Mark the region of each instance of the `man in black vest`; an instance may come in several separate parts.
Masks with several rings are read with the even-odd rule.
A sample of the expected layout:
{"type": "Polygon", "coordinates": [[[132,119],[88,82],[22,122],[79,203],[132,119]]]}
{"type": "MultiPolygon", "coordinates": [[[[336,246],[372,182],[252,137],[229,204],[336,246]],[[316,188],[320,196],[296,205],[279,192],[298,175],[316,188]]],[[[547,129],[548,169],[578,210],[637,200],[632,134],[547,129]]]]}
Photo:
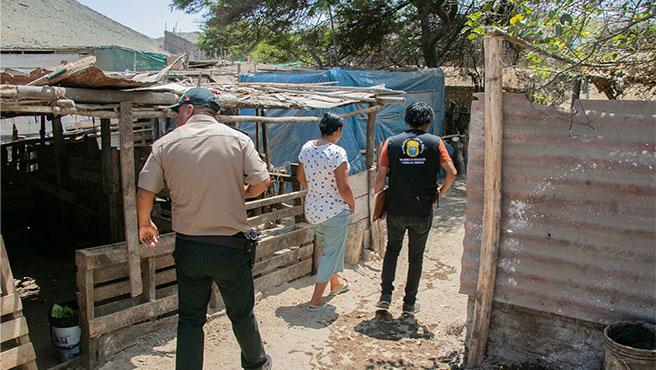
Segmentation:
{"type": "Polygon", "coordinates": [[[432,108],[426,103],[416,102],[406,108],[405,121],[409,129],[400,134],[390,137],[383,146],[376,179],[375,192],[381,191],[385,184],[385,177],[389,175],[389,187],[386,193],[386,211],[388,235],[388,241],[383,263],[382,278],[382,291],[380,300],[376,306],[383,309],[388,309],[390,305],[397,262],[406,229],[409,237],[408,271],[403,308],[403,313],[413,314],[419,310],[419,305],[415,302],[422,270],[423,255],[433,218],[433,205],[448,189],[455,179],[457,172],[443,142],[439,137],[426,132],[431,124],[434,114],[432,108]],[[440,165],[446,170],[446,177],[442,186],[438,189],[437,180],[440,165]]]}

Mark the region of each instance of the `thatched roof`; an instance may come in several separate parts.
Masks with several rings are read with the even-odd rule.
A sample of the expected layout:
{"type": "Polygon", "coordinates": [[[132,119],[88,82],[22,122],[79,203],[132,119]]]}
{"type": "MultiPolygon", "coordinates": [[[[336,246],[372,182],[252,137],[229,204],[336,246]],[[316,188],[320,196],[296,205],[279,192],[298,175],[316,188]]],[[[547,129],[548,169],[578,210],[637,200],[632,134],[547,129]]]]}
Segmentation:
{"type": "Polygon", "coordinates": [[[0,46],[3,50],[14,49],[40,50],[45,49],[81,49],[93,47],[114,45],[144,51],[162,53],[163,50],[158,42],[95,11],[73,0],[1,0],[0,46]]]}

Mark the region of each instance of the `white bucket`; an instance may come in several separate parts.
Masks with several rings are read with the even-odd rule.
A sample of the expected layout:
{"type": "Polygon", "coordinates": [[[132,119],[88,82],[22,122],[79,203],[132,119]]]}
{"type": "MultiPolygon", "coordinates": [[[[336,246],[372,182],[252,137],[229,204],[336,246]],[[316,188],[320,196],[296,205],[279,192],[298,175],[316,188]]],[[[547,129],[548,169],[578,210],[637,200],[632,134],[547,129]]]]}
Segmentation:
{"type": "Polygon", "coordinates": [[[61,362],[65,362],[77,357],[80,355],[80,340],[81,330],[79,326],[60,328],[52,326],[51,331],[52,339],[54,344],[59,350],[61,362]]]}

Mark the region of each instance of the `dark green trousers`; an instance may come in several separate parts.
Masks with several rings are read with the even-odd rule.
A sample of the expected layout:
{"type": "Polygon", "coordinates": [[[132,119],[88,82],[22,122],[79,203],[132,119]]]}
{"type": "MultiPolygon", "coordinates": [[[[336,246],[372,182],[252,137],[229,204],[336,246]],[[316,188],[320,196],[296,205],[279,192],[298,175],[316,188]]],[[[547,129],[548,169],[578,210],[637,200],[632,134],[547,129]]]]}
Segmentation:
{"type": "Polygon", "coordinates": [[[175,259],[179,301],[179,315],[177,337],[176,370],[199,370],[203,368],[204,334],[203,327],[206,321],[207,308],[211,292],[211,282],[216,282],[225,303],[227,315],[231,322],[234,334],[241,348],[241,364],[244,369],[260,369],[267,361],[253,309],[254,303],[254,293],[252,273],[249,267],[249,258],[246,252],[236,249],[189,241],[177,238],[173,255],[175,259]]]}

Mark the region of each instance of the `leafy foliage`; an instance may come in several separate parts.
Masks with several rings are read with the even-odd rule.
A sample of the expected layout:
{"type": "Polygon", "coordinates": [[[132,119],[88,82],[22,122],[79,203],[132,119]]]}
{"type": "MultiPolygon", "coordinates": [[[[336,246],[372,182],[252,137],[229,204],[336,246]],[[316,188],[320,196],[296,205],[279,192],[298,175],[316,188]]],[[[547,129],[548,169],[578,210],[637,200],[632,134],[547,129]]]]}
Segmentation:
{"type": "Polygon", "coordinates": [[[171,7],[185,10],[190,13],[205,11],[207,22],[203,30],[201,46],[205,51],[215,51],[224,48],[236,59],[245,59],[249,55],[254,61],[267,62],[279,62],[300,61],[321,66],[326,62],[328,54],[326,50],[329,44],[327,17],[325,13],[328,3],[324,0],[270,0],[264,1],[242,0],[173,0],[171,7]]]}
{"type": "Polygon", "coordinates": [[[556,87],[564,81],[588,80],[594,84],[611,99],[618,97],[626,85],[636,83],[656,86],[656,4],[649,0],[552,0],[548,1],[524,0],[512,0],[505,4],[497,1],[485,3],[480,10],[469,15],[467,24],[468,38],[474,40],[487,34],[485,26],[494,26],[515,37],[525,40],[542,50],[525,51],[524,62],[532,71],[531,78],[544,80],[545,84],[552,84],[556,87]],[[507,16],[500,16],[500,8],[508,9],[509,4],[511,11],[507,16]]]}
{"type": "Polygon", "coordinates": [[[209,51],[227,48],[233,58],[275,63],[299,61],[321,67],[328,65],[357,66],[455,66],[470,75],[475,85],[480,88],[482,80],[483,50],[482,39],[494,26],[509,37],[526,41],[523,46],[507,44],[504,57],[507,65],[519,65],[529,71],[522,76],[537,100],[554,102],[566,99],[572,86],[581,86],[576,81],[588,80],[611,98],[619,97],[626,85],[638,83],[656,87],[656,6],[653,0],[263,0],[172,0],[171,7],[191,12],[204,12],[207,20],[201,41],[202,48],[209,51]]]}
{"type": "MultiPolygon", "coordinates": [[[[190,12],[206,11],[207,18],[202,45],[207,50],[227,48],[236,56],[242,57],[254,51],[257,44],[264,42],[270,47],[267,55],[275,54],[281,57],[287,52],[289,62],[292,56],[295,60],[310,61],[319,66],[326,64],[355,65],[425,65],[433,68],[460,58],[463,40],[470,44],[461,31],[467,20],[466,16],[474,4],[474,0],[466,0],[466,5],[453,0],[294,0],[239,1],[235,0],[173,0],[171,6],[190,12]],[[334,21],[335,45],[331,42],[331,17],[334,21]],[[244,36],[248,36],[248,41],[243,40],[244,36]],[[280,48],[275,52],[270,48],[280,48]]],[[[251,57],[261,58],[262,53],[254,53],[251,57]]]]}
{"type": "Polygon", "coordinates": [[[77,314],[75,310],[74,310],[68,306],[63,306],[56,304],[54,304],[51,311],[51,317],[55,318],[72,317],[76,315],[77,314]]]}

